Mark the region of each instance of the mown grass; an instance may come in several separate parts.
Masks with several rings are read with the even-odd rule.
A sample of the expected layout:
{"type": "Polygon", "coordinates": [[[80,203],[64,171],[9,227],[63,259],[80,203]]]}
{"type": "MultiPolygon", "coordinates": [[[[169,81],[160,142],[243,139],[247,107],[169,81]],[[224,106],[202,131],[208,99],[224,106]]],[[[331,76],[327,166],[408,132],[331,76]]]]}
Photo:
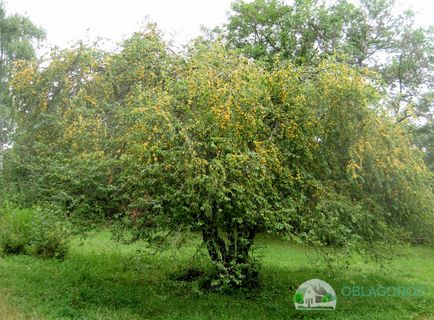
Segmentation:
{"type": "Polygon", "coordinates": [[[386,269],[359,261],[351,269],[329,268],[323,267],[317,255],[309,253],[303,248],[265,237],[260,237],[257,247],[264,263],[261,272],[261,288],[254,292],[235,292],[231,294],[203,293],[195,282],[175,281],[172,275],[189,266],[205,269],[211,268],[207,258],[201,251],[194,256],[198,239],[192,238],[181,249],[173,248],[157,255],[150,254],[143,244],[122,245],[111,240],[108,232],[98,232],[82,243],[80,239],[74,239],[70,253],[64,261],[24,256],[6,256],[0,259],[0,319],[207,319],[392,319],[410,319],[421,320],[434,319],[434,247],[411,247],[408,256],[398,257],[391,262],[386,269]],[[320,278],[333,286],[338,296],[337,310],[333,311],[296,311],[291,300],[298,285],[311,278],[320,278]],[[339,294],[345,285],[372,286],[423,286],[425,293],[420,297],[349,297],[339,294]]]}

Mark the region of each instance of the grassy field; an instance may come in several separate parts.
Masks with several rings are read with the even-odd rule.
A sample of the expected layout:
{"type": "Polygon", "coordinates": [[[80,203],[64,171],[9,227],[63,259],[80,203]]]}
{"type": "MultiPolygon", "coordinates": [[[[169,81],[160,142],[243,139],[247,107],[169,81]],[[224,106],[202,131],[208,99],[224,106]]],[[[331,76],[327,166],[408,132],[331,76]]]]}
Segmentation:
{"type": "Polygon", "coordinates": [[[306,249],[285,243],[278,240],[261,237],[258,242],[258,249],[263,261],[260,290],[249,294],[239,292],[228,295],[216,293],[203,294],[196,282],[174,280],[172,275],[191,265],[205,269],[210,267],[206,256],[199,253],[192,258],[198,240],[193,238],[180,250],[172,249],[156,255],[149,255],[142,244],[126,246],[113,242],[108,232],[99,232],[84,241],[77,239],[72,243],[70,255],[63,261],[50,260],[25,256],[9,256],[0,258],[0,319],[129,319],[344,319],[373,319],[386,320],[408,319],[423,320],[434,319],[434,247],[414,247],[408,249],[408,256],[398,257],[385,269],[359,261],[349,270],[324,268],[314,253],[307,254],[306,249]],[[317,277],[330,283],[337,293],[337,309],[333,311],[296,311],[292,302],[295,290],[303,281],[317,277]],[[355,285],[366,287],[379,286],[422,286],[425,293],[419,297],[364,297],[342,296],[342,288],[355,285]]]}

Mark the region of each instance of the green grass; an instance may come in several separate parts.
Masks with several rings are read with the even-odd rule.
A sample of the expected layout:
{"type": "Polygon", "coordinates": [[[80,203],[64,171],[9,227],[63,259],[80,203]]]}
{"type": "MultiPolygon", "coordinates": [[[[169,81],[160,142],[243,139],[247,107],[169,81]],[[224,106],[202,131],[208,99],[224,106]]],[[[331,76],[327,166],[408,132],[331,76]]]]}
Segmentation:
{"type": "Polygon", "coordinates": [[[411,247],[407,257],[398,257],[385,269],[359,261],[349,270],[324,268],[314,253],[307,254],[306,249],[262,236],[258,241],[258,249],[263,261],[261,272],[262,287],[256,292],[249,294],[239,292],[228,295],[215,293],[203,294],[194,282],[175,281],[171,275],[191,265],[206,269],[210,267],[207,257],[200,252],[192,259],[198,239],[190,239],[186,245],[178,250],[174,248],[157,255],[150,255],[144,245],[139,243],[127,246],[113,242],[108,232],[98,232],[82,243],[77,238],[72,244],[70,254],[62,261],[23,256],[7,256],[0,259],[0,319],[160,319],[366,319],[412,319],[421,320],[434,319],[434,247],[411,247]],[[298,285],[311,278],[319,278],[330,283],[337,293],[337,309],[333,311],[296,311],[291,300],[298,285]],[[346,297],[341,295],[341,289],[346,285],[371,286],[412,286],[419,285],[424,287],[426,293],[421,297],[346,297]]]}

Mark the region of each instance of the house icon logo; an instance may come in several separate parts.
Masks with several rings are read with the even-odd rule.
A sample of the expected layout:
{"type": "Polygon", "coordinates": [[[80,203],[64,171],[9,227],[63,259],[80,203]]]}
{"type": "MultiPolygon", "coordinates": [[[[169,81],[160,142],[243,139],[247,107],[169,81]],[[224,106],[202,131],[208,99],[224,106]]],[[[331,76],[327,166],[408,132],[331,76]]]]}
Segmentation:
{"type": "Polygon", "coordinates": [[[336,307],[337,298],[336,300],[336,294],[333,288],[326,282],[319,279],[312,279],[305,282],[299,286],[294,296],[294,302],[296,310],[334,310],[336,307]]]}

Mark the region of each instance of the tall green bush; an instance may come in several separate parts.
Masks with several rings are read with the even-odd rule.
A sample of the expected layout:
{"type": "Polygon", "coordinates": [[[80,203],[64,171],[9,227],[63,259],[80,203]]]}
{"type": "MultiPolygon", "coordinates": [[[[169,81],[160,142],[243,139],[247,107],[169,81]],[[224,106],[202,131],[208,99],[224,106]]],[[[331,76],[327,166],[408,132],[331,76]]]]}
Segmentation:
{"type": "Polygon", "coordinates": [[[5,206],[1,209],[0,224],[0,246],[4,254],[23,254],[64,259],[68,249],[68,232],[66,226],[58,221],[54,218],[55,214],[48,210],[43,210],[39,208],[28,208],[22,209],[9,206],[5,206]]]}

